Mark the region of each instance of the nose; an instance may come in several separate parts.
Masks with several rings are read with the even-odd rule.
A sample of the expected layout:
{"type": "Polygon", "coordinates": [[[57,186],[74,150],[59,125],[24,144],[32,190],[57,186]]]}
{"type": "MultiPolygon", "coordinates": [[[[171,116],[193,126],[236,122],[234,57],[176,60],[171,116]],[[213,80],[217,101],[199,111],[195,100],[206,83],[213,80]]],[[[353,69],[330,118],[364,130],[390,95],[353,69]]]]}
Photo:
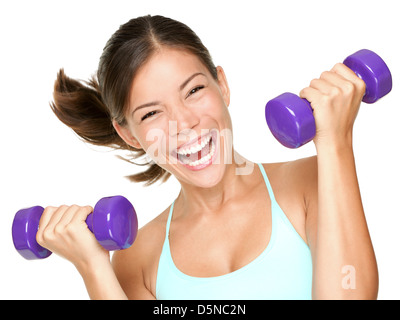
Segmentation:
{"type": "Polygon", "coordinates": [[[189,135],[192,130],[200,123],[200,116],[191,108],[184,105],[179,105],[174,108],[171,119],[172,121],[176,121],[176,128],[177,132],[170,132],[170,135],[176,135],[174,134],[185,135],[189,135]]]}

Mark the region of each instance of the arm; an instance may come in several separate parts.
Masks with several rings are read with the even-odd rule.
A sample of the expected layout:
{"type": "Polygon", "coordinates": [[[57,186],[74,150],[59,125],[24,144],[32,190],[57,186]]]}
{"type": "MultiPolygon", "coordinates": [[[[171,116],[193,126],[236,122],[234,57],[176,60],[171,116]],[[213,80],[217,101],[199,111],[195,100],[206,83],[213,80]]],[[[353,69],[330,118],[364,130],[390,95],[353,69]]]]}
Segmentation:
{"type": "Polygon", "coordinates": [[[150,241],[143,237],[143,229],[140,229],[136,239],[130,248],[113,252],[112,261],[111,263],[107,255],[107,261],[96,261],[92,260],[90,266],[76,267],[83,277],[88,292],[91,299],[98,300],[125,300],[129,299],[142,300],[154,300],[155,298],[149,289],[147,289],[145,282],[144,267],[149,256],[148,251],[152,251],[146,246],[150,241]]]}
{"type": "MultiPolygon", "coordinates": [[[[74,205],[75,206],[48,207],[45,209],[39,223],[39,229],[36,236],[39,244],[73,263],[81,275],[84,281],[89,295],[91,299],[100,299],[114,300],[128,299],[119,281],[111,263],[109,252],[102,247],[97,241],[86,225],[85,221],[87,217],[93,210],[91,206],[82,207],[74,205]]],[[[130,273],[121,272],[122,268],[120,264],[117,270],[120,274],[127,274],[135,279],[143,279],[142,274],[140,255],[136,256],[131,256],[131,261],[135,261],[135,265],[129,264],[129,268],[125,267],[130,273]]],[[[137,298],[146,298],[141,289],[144,287],[143,280],[135,283],[136,285],[130,288],[132,292],[139,293],[134,295],[137,298]]],[[[130,249],[126,249],[113,254],[118,256],[127,251],[134,252],[138,250],[130,250],[136,246],[134,244],[130,249]]]]}
{"type": "Polygon", "coordinates": [[[145,262],[138,259],[140,256],[143,261],[148,255],[148,253],[144,251],[146,244],[143,245],[140,232],[140,229],[138,236],[131,248],[124,250],[115,252],[113,256],[112,263],[116,276],[124,291],[129,299],[140,300],[155,300],[155,297],[145,284],[146,277],[144,273],[144,266],[145,262]]]}
{"type": "Polygon", "coordinates": [[[317,151],[318,175],[318,202],[317,235],[315,246],[313,292],[314,298],[367,299],[376,299],[378,288],[378,275],[375,257],[364,214],[357,178],[353,151],[350,146],[327,146],[317,151]],[[350,283],[346,282],[345,276],[348,275],[350,283]]]}
{"type": "Polygon", "coordinates": [[[82,266],[77,268],[81,275],[83,279],[90,298],[90,299],[95,300],[127,300],[128,298],[121,286],[112,267],[110,260],[97,263],[94,263],[90,266],[82,266]]]}
{"type": "Polygon", "coordinates": [[[141,260],[137,258],[139,253],[138,247],[133,244],[131,248],[114,252],[111,264],[110,260],[97,262],[93,261],[91,266],[81,266],[77,268],[84,280],[90,298],[94,300],[125,300],[130,299],[145,300],[154,300],[155,298],[149,290],[145,287],[143,273],[141,265],[141,260]]]}
{"type": "Polygon", "coordinates": [[[350,69],[339,63],[329,72],[323,73],[320,79],[313,80],[308,88],[303,89],[300,95],[310,101],[313,108],[317,127],[317,134],[314,140],[317,151],[317,166],[316,185],[317,197],[307,213],[306,227],[313,258],[313,299],[375,299],[378,291],[378,275],[375,257],[364,214],[358,182],[352,145],[352,128],[365,88],[364,84],[350,69]],[[346,275],[351,283],[346,282],[346,275]]]}

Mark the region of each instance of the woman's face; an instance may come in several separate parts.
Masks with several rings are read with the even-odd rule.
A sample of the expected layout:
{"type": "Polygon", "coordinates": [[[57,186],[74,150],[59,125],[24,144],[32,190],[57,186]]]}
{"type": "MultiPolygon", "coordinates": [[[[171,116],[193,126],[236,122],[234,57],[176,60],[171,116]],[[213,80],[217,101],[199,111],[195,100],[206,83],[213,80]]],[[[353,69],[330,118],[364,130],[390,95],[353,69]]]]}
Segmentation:
{"type": "Polygon", "coordinates": [[[179,181],[202,187],[211,187],[220,181],[225,171],[225,167],[232,155],[232,124],[227,108],[229,104],[229,88],[222,68],[218,67],[218,81],[214,79],[208,70],[195,55],[182,50],[167,48],[163,47],[160,51],[156,52],[144,66],[140,68],[134,79],[131,90],[130,103],[126,117],[128,125],[122,128],[115,125],[118,132],[127,143],[137,148],[142,148],[160,166],[175,176],[179,181]]]}

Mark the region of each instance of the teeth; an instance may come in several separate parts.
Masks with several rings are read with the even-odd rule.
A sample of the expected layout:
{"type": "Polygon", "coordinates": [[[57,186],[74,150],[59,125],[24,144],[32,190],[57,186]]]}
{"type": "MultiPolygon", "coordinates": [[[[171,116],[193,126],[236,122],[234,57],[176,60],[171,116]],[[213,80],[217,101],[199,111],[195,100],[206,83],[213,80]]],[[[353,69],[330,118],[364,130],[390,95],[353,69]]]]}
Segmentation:
{"type": "Polygon", "coordinates": [[[207,144],[208,144],[211,138],[211,135],[209,135],[209,136],[203,139],[200,144],[197,144],[191,147],[187,147],[180,150],[177,153],[181,155],[189,155],[198,152],[207,144]]]}
{"type": "Polygon", "coordinates": [[[212,157],[214,155],[215,149],[214,143],[211,143],[211,148],[209,154],[205,156],[199,160],[193,162],[185,163],[188,164],[190,166],[197,166],[205,163],[209,161],[212,157]]]}

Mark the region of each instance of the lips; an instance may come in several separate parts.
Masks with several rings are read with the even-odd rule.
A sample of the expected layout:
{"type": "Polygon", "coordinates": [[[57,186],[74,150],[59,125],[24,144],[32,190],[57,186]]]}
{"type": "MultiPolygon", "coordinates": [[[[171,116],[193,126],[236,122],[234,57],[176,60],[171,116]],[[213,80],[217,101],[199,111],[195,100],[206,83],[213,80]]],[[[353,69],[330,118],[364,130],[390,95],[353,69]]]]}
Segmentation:
{"type": "Polygon", "coordinates": [[[181,164],[188,168],[192,170],[198,170],[203,168],[207,166],[212,163],[212,160],[216,152],[216,148],[217,134],[215,130],[211,131],[211,132],[194,139],[183,145],[178,148],[173,154],[181,164]]]}
{"type": "Polygon", "coordinates": [[[209,134],[205,136],[199,137],[195,143],[190,143],[186,144],[183,146],[181,146],[177,152],[177,153],[182,155],[191,154],[195,153],[199,151],[203,148],[209,143],[211,138],[211,134],[209,134]]]}

